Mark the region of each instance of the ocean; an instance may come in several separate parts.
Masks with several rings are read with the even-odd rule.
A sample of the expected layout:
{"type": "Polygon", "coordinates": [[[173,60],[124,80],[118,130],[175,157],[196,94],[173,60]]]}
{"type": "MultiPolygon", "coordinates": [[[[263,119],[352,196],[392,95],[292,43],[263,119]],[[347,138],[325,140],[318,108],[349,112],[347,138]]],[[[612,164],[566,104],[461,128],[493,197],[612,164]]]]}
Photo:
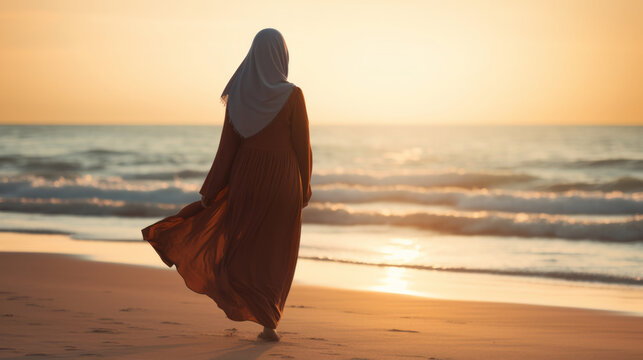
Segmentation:
{"type": "MultiPolygon", "coordinates": [[[[304,210],[300,259],[311,262],[323,273],[325,264],[347,264],[366,271],[370,268],[395,272],[462,274],[467,276],[486,275],[503,280],[551,280],[574,286],[617,286],[640,291],[643,284],[643,127],[563,126],[311,126],[311,139],[314,157],[312,184],[313,194],[310,205],[304,210]]],[[[0,231],[68,234],[75,239],[141,243],[140,229],[200,198],[197,193],[216,153],[221,126],[36,126],[0,125],[0,231]]],[[[394,292],[430,294],[431,283],[401,287],[399,282],[386,288],[394,292]]],[[[299,276],[301,281],[313,283],[319,275],[299,276]]]]}

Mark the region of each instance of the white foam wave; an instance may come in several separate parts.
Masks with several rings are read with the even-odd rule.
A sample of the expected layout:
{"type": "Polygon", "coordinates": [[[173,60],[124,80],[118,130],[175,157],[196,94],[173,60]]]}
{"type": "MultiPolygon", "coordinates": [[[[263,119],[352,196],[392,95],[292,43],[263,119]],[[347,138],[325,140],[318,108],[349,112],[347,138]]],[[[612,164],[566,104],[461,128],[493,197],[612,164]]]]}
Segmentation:
{"type": "Polygon", "coordinates": [[[306,209],[303,215],[303,220],[308,223],[313,223],[333,225],[388,225],[412,227],[446,233],[464,235],[482,235],[557,238],[577,240],[583,239],[616,242],[628,242],[643,241],[643,216],[638,215],[626,220],[613,220],[591,221],[570,219],[562,216],[517,214],[510,216],[480,212],[472,214],[455,213],[451,214],[438,214],[426,212],[419,212],[404,214],[390,214],[372,211],[351,211],[340,205],[314,204],[306,209]]]}
{"type": "Polygon", "coordinates": [[[94,198],[106,200],[134,202],[154,202],[180,204],[191,202],[198,198],[198,189],[196,185],[188,184],[178,181],[144,185],[136,185],[124,181],[119,177],[99,178],[89,175],[73,177],[60,177],[54,180],[50,180],[42,177],[28,175],[26,176],[8,177],[0,178],[0,196],[8,198],[69,199],[89,199],[94,198]]]}
{"type": "Polygon", "coordinates": [[[167,204],[136,202],[128,202],[113,200],[107,200],[95,198],[85,199],[58,199],[54,198],[44,199],[14,198],[0,198],[0,211],[28,213],[53,214],[60,214],[86,216],[107,216],[130,217],[164,217],[172,214],[178,212],[181,206],[174,204],[167,204]]]}
{"type": "Polygon", "coordinates": [[[396,202],[431,205],[446,205],[462,210],[478,210],[556,214],[643,214],[643,193],[636,194],[585,192],[574,191],[565,193],[508,191],[501,190],[464,191],[460,190],[428,190],[421,188],[415,188],[398,186],[390,187],[366,187],[327,186],[316,188],[311,200],[317,202],[350,203],[389,202],[396,202]]]}

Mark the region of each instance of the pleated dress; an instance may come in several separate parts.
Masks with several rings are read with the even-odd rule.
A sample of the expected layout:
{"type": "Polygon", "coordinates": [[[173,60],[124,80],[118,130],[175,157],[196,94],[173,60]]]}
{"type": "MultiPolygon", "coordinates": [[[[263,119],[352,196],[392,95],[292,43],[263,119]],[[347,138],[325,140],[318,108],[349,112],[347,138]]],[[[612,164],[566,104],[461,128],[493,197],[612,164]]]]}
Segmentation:
{"type": "Polygon", "coordinates": [[[142,230],[143,238],[151,244],[168,268],[174,265],[189,289],[212,298],[230,319],[238,321],[253,321],[269,328],[276,328],[282,314],[295,272],[300,242],[302,208],[307,205],[312,193],[310,183],[313,156],[310,145],[308,119],[304,97],[300,87],[294,87],[288,99],[274,119],[258,133],[246,138],[240,136],[230,121],[227,109],[218,150],[199,193],[209,199],[208,206],[204,208],[199,200],[183,207],[177,214],[158,221],[142,230]]]}

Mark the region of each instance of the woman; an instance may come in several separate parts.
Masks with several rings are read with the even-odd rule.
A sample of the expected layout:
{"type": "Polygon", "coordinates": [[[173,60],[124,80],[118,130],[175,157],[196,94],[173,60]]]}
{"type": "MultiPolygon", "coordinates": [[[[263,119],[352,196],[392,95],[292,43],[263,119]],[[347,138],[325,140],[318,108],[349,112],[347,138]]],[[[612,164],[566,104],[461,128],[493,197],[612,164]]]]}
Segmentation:
{"type": "Polygon", "coordinates": [[[301,212],[311,197],[312,152],[310,147],[308,121],[304,97],[300,88],[287,81],[289,57],[287,47],[280,32],[269,28],[260,31],[255,37],[249,52],[226,86],[220,98],[226,105],[225,118],[219,146],[211,168],[200,190],[202,199],[186,206],[178,214],[166,218],[142,230],[143,238],[149,242],[168,266],[174,265],[191,290],[211,297],[230,319],[238,321],[250,320],[265,326],[259,338],[270,341],[278,341],[279,337],[275,330],[281,317],[294,274],[298,253],[301,228],[301,212]]]}

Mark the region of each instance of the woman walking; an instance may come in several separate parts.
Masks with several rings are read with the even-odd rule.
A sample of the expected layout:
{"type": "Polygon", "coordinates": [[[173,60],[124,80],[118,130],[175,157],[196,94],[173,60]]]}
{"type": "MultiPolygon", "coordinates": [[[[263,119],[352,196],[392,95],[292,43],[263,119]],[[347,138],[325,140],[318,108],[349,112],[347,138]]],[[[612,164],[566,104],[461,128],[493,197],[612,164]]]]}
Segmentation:
{"type": "Polygon", "coordinates": [[[186,206],[177,214],[166,218],[142,230],[143,238],[150,243],[168,266],[174,265],[191,290],[211,297],[230,319],[238,321],[250,320],[265,326],[259,337],[269,341],[278,341],[279,337],[275,330],[281,317],[293,278],[298,254],[301,229],[301,212],[311,197],[312,152],[310,147],[308,119],[304,97],[300,88],[287,81],[289,56],[284,38],[278,30],[267,28],[257,33],[248,54],[229,81],[220,97],[227,107],[219,146],[211,168],[200,190],[203,199],[186,206]]]}

